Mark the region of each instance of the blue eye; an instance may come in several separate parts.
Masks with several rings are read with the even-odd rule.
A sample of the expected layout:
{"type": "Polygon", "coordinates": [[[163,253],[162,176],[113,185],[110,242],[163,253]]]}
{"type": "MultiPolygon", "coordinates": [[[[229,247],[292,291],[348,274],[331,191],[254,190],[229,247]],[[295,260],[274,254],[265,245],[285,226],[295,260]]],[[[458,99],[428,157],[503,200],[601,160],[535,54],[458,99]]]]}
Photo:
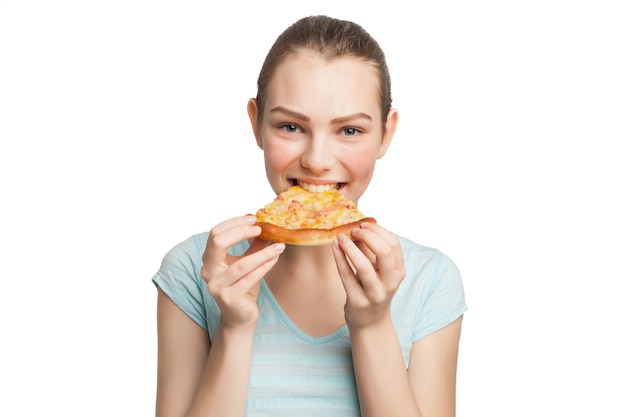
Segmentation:
{"type": "Polygon", "coordinates": [[[284,124],[280,126],[283,130],[289,133],[296,133],[299,129],[297,125],[291,124],[284,124]]]}
{"type": "Polygon", "coordinates": [[[360,132],[359,129],[352,127],[347,127],[342,129],[343,134],[347,136],[354,136],[356,135],[360,132]]]}

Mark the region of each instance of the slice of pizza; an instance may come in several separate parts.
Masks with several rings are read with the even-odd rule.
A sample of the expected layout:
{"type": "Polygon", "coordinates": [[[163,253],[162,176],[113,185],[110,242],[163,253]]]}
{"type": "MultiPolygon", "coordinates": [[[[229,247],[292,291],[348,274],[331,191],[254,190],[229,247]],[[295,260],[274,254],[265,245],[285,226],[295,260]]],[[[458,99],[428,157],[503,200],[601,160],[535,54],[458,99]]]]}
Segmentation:
{"type": "Polygon", "coordinates": [[[256,212],[257,223],[262,229],[260,237],[266,240],[304,246],[317,246],[332,243],[340,233],[351,237],[351,230],[364,221],[375,223],[375,219],[363,215],[358,209],[355,203],[344,196],[338,190],[334,189],[322,192],[310,192],[296,185],[278,195],[275,200],[256,212]]]}

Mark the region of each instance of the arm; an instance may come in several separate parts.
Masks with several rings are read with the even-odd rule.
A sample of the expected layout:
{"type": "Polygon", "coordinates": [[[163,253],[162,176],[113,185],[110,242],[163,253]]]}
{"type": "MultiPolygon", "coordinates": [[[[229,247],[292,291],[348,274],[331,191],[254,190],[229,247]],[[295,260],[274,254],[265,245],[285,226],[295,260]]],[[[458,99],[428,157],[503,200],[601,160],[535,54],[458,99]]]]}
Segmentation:
{"type": "Polygon", "coordinates": [[[357,239],[355,243],[342,236],[335,247],[335,257],[347,294],[346,319],[350,332],[355,373],[362,414],[367,417],[386,416],[410,416],[415,417],[454,416],[456,369],[460,320],[451,325],[416,342],[412,347],[408,373],[405,366],[397,335],[392,322],[390,310],[391,301],[405,274],[403,254],[397,239],[379,225],[365,224],[351,233],[357,239]]]}
{"type": "Polygon", "coordinates": [[[211,344],[206,330],[199,326],[181,310],[163,292],[159,291],[157,314],[158,326],[158,372],[156,413],[157,417],[203,416],[242,417],[245,412],[254,330],[258,316],[256,302],[260,281],[267,271],[273,267],[285,246],[271,244],[255,239],[243,257],[233,257],[227,253],[227,248],[244,239],[254,237],[260,233],[260,228],[251,225],[253,218],[241,217],[221,223],[211,231],[203,259],[202,275],[221,312],[219,323],[211,344]]]}
{"type": "Polygon", "coordinates": [[[421,412],[425,416],[439,416],[454,417],[456,412],[456,382],[458,354],[462,322],[462,315],[449,325],[415,342],[411,349],[408,374],[410,383],[421,412]]]}
{"type": "Polygon", "coordinates": [[[402,416],[421,417],[417,402],[410,383],[395,330],[390,318],[375,325],[362,328],[350,329],[354,368],[361,410],[363,417],[388,416],[398,417],[402,416]]]}
{"type": "Polygon", "coordinates": [[[183,312],[163,291],[159,289],[157,303],[158,360],[157,377],[156,417],[177,416],[184,416],[193,399],[194,394],[201,379],[210,348],[208,333],[183,312]]]}
{"type": "Polygon", "coordinates": [[[174,304],[169,297],[159,290],[157,311],[158,323],[158,359],[156,417],[213,415],[220,416],[244,416],[245,409],[254,326],[249,329],[229,328],[220,323],[212,347],[205,329],[199,326],[174,304]]]}
{"type": "Polygon", "coordinates": [[[458,350],[462,317],[444,328],[414,343],[411,350],[408,374],[405,366],[395,332],[391,323],[387,322],[379,326],[351,331],[354,365],[363,416],[426,416],[451,417],[455,416],[456,392],[456,377],[458,350]]]}

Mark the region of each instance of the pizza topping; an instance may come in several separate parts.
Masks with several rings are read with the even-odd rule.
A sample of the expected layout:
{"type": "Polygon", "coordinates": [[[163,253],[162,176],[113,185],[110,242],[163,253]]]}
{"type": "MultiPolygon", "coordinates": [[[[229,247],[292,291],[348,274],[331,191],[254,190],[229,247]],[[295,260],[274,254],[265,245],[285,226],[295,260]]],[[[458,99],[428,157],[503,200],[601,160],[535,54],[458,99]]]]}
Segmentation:
{"type": "Polygon", "coordinates": [[[310,192],[299,186],[292,186],[286,191],[278,195],[275,200],[256,212],[258,222],[270,223],[286,229],[332,229],[338,226],[357,221],[365,217],[357,208],[355,203],[343,196],[333,185],[323,186],[324,192],[310,192]]]}

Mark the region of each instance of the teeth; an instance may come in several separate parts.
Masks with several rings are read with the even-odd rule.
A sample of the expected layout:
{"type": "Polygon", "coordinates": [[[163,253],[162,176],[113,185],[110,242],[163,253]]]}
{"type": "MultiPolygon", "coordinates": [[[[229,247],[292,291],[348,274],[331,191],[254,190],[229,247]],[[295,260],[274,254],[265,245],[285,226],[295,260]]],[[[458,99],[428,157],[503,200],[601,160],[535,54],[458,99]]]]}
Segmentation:
{"type": "Polygon", "coordinates": [[[321,184],[315,185],[317,184],[312,184],[300,181],[298,181],[298,185],[304,189],[310,192],[323,192],[331,190],[336,188],[336,184],[321,184]]]}

